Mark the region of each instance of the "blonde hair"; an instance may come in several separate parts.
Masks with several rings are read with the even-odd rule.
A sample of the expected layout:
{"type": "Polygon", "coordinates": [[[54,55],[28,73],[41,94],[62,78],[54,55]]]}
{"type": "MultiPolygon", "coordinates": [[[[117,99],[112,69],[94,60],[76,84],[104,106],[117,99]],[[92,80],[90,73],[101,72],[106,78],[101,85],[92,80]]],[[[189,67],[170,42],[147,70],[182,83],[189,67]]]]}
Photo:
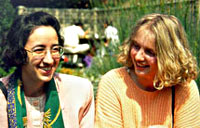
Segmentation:
{"type": "Polygon", "coordinates": [[[173,85],[182,84],[193,79],[196,79],[197,75],[197,63],[195,58],[192,54],[189,48],[189,44],[186,35],[185,31],[180,22],[176,17],[171,15],[157,14],[149,14],[140,19],[137,23],[135,27],[134,27],[130,36],[127,40],[125,40],[123,45],[122,47],[122,51],[118,56],[118,62],[122,63],[124,66],[131,67],[133,66],[132,61],[130,56],[130,52],[132,44],[132,40],[136,35],[138,30],[143,26],[148,26],[144,29],[149,29],[155,36],[155,46],[156,50],[157,58],[158,71],[154,79],[154,82],[157,88],[168,87],[173,85]]]}

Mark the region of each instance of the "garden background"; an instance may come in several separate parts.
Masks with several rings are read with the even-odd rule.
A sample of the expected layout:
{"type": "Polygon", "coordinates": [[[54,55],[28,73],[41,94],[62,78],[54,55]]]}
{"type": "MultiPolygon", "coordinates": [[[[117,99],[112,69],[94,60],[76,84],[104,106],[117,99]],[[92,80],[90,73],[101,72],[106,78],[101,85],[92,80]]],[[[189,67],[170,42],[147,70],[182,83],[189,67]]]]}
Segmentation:
{"type": "MultiPolygon", "coordinates": [[[[102,49],[106,49],[103,44],[103,39],[102,41],[94,42],[98,50],[94,54],[92,61],[92,65],[90,67],[80,68],[69,68],[65,66],[64,61],[61,61],[60,65],[57,71],[58,72],[75,75],[87,78],[93,83],[94,87],[94,93],[96,94],[98,83],[102,75],[111,69],[116,68],[121,66],[116,60],[116,55],[119,53],[120,47],[119,47],[123,42],[129,35],[131,29],[137,20],[146,14],[153,13],[161,13],[174,15],[179,18],[184,27],[187,34],[191,49],[196,58],[198,62],[198,67],[200,67],[200,4],[200,0],[156,0],[152,1],[142,0],[98,0],[100,1],[90,0],[86,1],[83,5],[73,3],[74,6],[69,8],[63,6],[66,5],[67,7],[66,1],[63,5],[63,1],[57,0],[56,4],[52,5],[52,1],[56,0],[48,0],[50,3],[46,2],[46,7],[25,7],[24,13],[29,13],[33,11],[43,10],[53,14],[58,18],[62,26],[66,26],[70,24],[74,20],[80,20],[84,23],[85,27],[90,29],[93,33],[93,34],[97,33],[101,36],[103,33],[103,21],[108,20],[112,21],[113,25],[119,30],[120,43],[112,47],[112,55],[109,55],[110,51],[106,51],[105,55],[100,54],[102,49]]],[[[21,13],[19,6],[14,5],[11,0],[0,0],[0,41],[2,41],[13,20],[15,16],[21,13]]],[[[15,67],[10,69],[6,69],[1,66],[0,69],[0,77],[7,75],[14,71],[15,67]]],[[[200,75],[196,80],[200,90],[200,75]]],[[[0,65],[4,62],[0,61],[0,65]]],[[[0,50],[4,49],[1,46],[0,50]]]]}

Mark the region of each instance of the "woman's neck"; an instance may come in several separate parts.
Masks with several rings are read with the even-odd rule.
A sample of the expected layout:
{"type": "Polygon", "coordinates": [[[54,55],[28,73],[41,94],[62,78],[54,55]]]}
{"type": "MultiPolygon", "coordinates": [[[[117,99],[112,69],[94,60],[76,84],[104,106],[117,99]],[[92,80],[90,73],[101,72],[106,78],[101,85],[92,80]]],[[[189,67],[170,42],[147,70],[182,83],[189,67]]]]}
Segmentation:
{"type": "Polygon", "coordinates": [[[144,77],[146,78],[142,77],[139,77],[135,74],[133,70],[131,70],[130,73],[131,77],[137,86],[142,89],[146,91],[155,91],[156,90],[153,86],[153,79],[152,78],[148,78],[144,77]]]}
{"type": "Polygon", "coordinates": [[[22,82],[24,90],[25,95],[31,97],[37,97],[42,95],[42,93],[43,95],[45,91],[44,88],[45,83],[41,81],[39,81],[32,79],[29,77],[24,77],[22,73],[22,82]]]}
{"type": "Polygon", "coordinates": [[[42,95],[46,92],[45,91],[43,86],[38,88],[32,88],[34,87],[27,85],[29,86],[25,86],[24,84],[24,92],[26,96],[31,97],[37,97],[42,95]]]}

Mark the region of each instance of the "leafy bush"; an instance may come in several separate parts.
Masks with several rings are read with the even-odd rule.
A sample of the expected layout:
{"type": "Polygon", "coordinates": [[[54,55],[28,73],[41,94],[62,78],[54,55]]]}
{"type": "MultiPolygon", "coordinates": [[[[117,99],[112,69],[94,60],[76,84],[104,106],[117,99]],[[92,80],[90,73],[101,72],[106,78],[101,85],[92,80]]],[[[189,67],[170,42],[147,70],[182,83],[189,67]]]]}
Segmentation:
{"type": "Polygon", "coordinates": [[[1,4],[0,9],[1,14],[0,17],[0,26],[1,40],[2,40],[3,33],[5,33],[9,28],[14,18],[15,14],[15,10],[11,4],[10,5],[10,0],[3,0],[5,1],[0,0],[0,6],[1,4]]]}
{"type": "MultiPolygon", "coordinates": [[[[11,6],[10,0],[0,0],[0,6],[1,4],[0,9],[0,35],[1,33],[0,38],[0,44],[3,41],[6,34],[15,16],[15,10],[12,5],[11,6]]],[[[1,66],[0,69],[0,77],[4,76],[8,74],[8,72],[12,72],[14,68],[10,69],[11,70],[5,71],[1,66]]],[[[0,59],[0,66],[3,63],[0,59]]],[[[0,50],[0,52],[3,48],[1,45],[0,50]]]]}

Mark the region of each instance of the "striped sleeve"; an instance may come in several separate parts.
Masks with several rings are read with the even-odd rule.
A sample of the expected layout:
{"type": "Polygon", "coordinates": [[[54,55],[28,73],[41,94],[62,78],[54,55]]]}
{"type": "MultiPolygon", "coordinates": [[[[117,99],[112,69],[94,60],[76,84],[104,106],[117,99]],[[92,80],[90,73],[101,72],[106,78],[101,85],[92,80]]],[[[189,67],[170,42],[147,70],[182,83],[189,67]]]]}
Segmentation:
{"type": "Polygon", "coordinates": [[[196,81],[191,81],[188,86],[183,87],[176,90],[175,107],[175,127],[180,128],[200,128],[200,100],[198,88],[195,82],[196,81]]]}
{"type": "Polygon", "coordinates": [[[114,85],[115,85],[115,83],[113,79],[115,79],[116,78],[112,78],[112,81],[109,77],[105,76],[101,79],[101,80],[99,84],[98,89],[96,103],[96,107],[95,124],[95,128],[121,128],[122,126],[121,110],[120,103],[117,93],[117,92],[114,85]]]}

